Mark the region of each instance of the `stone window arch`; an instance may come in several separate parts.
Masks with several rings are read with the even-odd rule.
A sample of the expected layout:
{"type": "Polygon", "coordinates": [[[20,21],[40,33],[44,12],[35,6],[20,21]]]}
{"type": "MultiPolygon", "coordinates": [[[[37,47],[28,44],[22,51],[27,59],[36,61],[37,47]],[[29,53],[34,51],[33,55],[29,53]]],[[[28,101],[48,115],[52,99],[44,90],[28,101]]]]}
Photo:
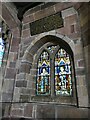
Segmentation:
{"type": "MultiPolygon", "coordinates": [[[[71,50],[67,49],[64,45],[63,47],[62,44],[50,42],[46,42],[48,43],[45,43],[42,47],[38,49],[37,53],[35,54],[36,58],[35,56],[35,61],[37,61],[36,66],[36,76],[34,76],[34,82],[36,87],[35,90],[35,95],[31,97],[33,99],[31,100],[38,101],[36,100],[47,102],[57,102],[62,104],[66,104],[67,103],[76,105],[77,104],[76,91],[75,79],[74,70],[74,66],[73,53],[72,55],[71,50]],[[59,80],[61,75],[62,76],[63,76],[63,78],[67,77],[65,81],[65,79],[61,82],[65,82],[66,82],[67,85],[66,85],[66,89],[64,93],[61,92],[63,91],[62,90],[60,91],[59,92],[63,93],[61,94],[57,94],[56,92],[56,88],[57,86],[55,82],[56,77],[55,72],[55,59],[58,52],[60,52],[60,50],[62,50],[67,53],[64,54],[68,57],[65,58],[68,58],[69,62],[67,66],[70,67],[69,73],[67,73],[66,72],[64,77],[60,72],[59,75],[59,80]],[[49,73],[50,77],[48,81],[49,81],[48,87],[49,89],[48,95],[46,91],[45,93],[45,89],[47,91],[45,88],[43,88],[47,86],[43,85],[45,86],[42,88],[41,87],[41,83],[40,86],[39,85],[38,81],[39,80],[39,82],[42,81],[38,79],[39,77],[39,76],[42,72],[42,69],[41,72],[39,75],[39,61],[40,60],[42,55],[44,52],[48,53],[48,54],[50,61],[49,65],[50,67],[50,71],[49,73]],[[39,91],[38,90],[38,85],[40,88],[39,87],[39,91]],[[70,84],[69,81],[69,77],[70,79],[70,84]],[[66,95],[65,93],[66,91],[67,93],[66,95]],[[42,89],[41,91],[40,89],[41,89],[42,89]],[[38,95],[38,91],[39,93],[38,95]]],[[[62,83],[58,83],[60,88],[61,86],[60,84],[62,83]]],[[[65,84],[65,83],[64,84],[64,86],[63,84],[62,87],[64,87],[65,89],[65,84]]],[[[47,73],[49,71],[45,69],[47,73]]],[[[44,68],[42,67],[40,69],[44,68]]],[[[59,68],[60,70],[60,65],[59,68]]],[[[44,81],[45,83],[45,78],[44,81]]]]}
{"type": "Polygon", "coordinates": [[[46,47],[47,51],[45,50],[44,49],[40,56],[38,60],[37,73],[36,90],[36,94],[39,95],[50,95],[50,94],[54,95],[71,96],[72,94],[72,72],[71,57],[67,52],[58,45],[51,45],[46,47]]]}

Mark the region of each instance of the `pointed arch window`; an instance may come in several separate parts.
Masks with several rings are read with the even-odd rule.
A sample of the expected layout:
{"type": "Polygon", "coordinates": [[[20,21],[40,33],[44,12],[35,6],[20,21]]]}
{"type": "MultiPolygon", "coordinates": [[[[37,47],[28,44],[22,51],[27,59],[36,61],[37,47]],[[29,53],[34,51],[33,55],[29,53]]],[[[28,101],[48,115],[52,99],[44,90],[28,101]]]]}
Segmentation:
{"type": "Polygon", "coordinates": [[[38,65],[37,80],[37,92],[36,90],[38,96],[39,95],[50,95],[50,59],[49,55],[47,51],[43,51],[41,55],[40,56],[39,60],[38,61],[38,65]]]}
{"type": "Polygon", "coordinates": [[[2,65],[3,59],[5,51],[6,45],[7,42],[8,44],[8,39],[11,39],[11,34],[9,29],[6,23],[5,24],[5,20],[4,22],[0,16],[0,68],[2,65]]]}
{"type": "Polygon", "coordinates": [[[39,57],[38,62],[37,73],[36,90],[36,94],[39,95],[50,95],[59,96],[57,95],[64,96],[72,96],[72,72],[71,57],[67,52],[66,50],[62,48],[58,45],[51,45],[46,47],[46,50],[43,51],[39,57]]]}
{"type": "Polygon", "coordinates": [[[68,53],[63,49],[61,49],[63,48],[59,49],[55,56],[55,91],[56,95],[72,95],[72,88],[71,73],[71,66],[70,57],[68,53]]]}
{"type": "Polygon", "coordinates": [[[3,39],[1,37],[0,40],[0,68],[2,64],[2,61],[4,53],[5,48],[3,39]]]}

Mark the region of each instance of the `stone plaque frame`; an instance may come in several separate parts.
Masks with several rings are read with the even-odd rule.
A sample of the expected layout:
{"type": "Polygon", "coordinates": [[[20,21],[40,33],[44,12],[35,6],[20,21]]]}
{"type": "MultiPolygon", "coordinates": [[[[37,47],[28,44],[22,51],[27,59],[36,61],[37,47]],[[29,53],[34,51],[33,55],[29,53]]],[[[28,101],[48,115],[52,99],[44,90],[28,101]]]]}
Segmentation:
{"type": "Polygon", "coordinates": [[[35,21],[31,23],[30,24],[30,29],[31,35],[41,34],[39,33],[41,33],[50,31],[56,29],[63,27],[63,20],[61,14],[61,12],[54,14],[43,18],[35,21]]]}

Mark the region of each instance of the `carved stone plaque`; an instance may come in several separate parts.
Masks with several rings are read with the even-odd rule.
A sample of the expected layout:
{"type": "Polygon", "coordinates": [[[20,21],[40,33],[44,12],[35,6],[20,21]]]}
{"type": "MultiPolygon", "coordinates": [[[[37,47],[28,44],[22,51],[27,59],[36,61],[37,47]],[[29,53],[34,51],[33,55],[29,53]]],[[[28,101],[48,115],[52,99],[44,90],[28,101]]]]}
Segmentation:
{"type": "Polygon", "coordinates": [[[61,27],[63,27],[63,20],[61,16],[61,15],[60,11],[59,13],[54,14],[44,18],[38,20],[31,23],[30,24],[30,29],[31,35],[34,35],[39,34],[45,32],[51,31],[52,30],[57,29],[61,27]]]}

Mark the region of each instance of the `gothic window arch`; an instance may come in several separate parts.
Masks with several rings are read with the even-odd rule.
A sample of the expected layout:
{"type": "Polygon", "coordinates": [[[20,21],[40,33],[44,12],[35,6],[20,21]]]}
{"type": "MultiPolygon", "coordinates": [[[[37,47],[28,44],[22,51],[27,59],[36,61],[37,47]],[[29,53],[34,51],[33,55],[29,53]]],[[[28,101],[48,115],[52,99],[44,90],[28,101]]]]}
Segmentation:
{"type": "Polygon", "coordinates": [[[58,45],[53,45],[55,44],[51,45],[50,45],[46,47],[44,47],[44,49],[41,53],[38,60],[37,64],[36,85],[36,95],[38,96],[42,95],[57,96],[72,96],[73,91],[72,88],[72,82],[73,84],[72,79],[73,79],[72,76],[72,72],[71,55],[62,47],[58,45]]]}

